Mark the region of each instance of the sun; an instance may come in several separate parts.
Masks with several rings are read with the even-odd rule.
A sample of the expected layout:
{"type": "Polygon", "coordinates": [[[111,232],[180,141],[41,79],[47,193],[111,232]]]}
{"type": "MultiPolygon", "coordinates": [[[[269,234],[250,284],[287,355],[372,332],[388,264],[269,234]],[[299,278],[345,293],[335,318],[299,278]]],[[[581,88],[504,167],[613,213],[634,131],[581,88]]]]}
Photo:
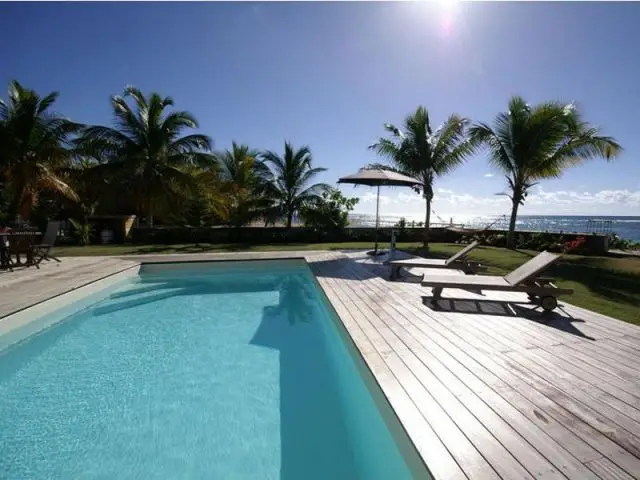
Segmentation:
{"type": "Polygon", "coordinates": [[[460,2],[457,0],[439,0],[436,2],[440,11],[440,21],[441,34],[446,37],[453,35],[454,25],[459,12],[460,2]]]}
{"type": "Polygon", "coordinates": [[[437,0],[437,2],[444,11],[453,11],[457,9],[458,8],[459,0],[437,0]]]}

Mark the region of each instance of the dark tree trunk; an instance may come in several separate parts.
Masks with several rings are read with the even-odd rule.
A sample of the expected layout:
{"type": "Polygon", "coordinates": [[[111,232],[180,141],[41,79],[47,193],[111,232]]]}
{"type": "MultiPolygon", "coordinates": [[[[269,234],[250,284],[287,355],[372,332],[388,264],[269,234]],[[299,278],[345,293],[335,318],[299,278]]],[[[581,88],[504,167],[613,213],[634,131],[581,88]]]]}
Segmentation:
{"type": "Polygon", "coordinates": [[[510,249],[517,249],[515,231],[518,211],[520,204],[521,198],[521,194],[518,192],[514,192],[512,200],[512,209],[507,237],[506,247],[510,249]]]}
{"type": "Polygon", "coordinates": [[[149,198],[148,201],[148,212],[147,224],[149,228],[153,228],[153,202],[151,198],[149,198]]]}
{"type": "Polygon", "coordinates": [[[8,207],[8,220],[17,223],[21,208],[23,200],[25,193],[25,189],[24,185],[17,185],[11,200],[8,207]]]}
{"type": "Polygon", "coordinates": [[[429,243],[429,229],[430,223],[431,207],[431,203],[432,199],[429,197],[425,197],[426,205],[425,222],[423,236],[423,246],[428,249],[429,243]]]}

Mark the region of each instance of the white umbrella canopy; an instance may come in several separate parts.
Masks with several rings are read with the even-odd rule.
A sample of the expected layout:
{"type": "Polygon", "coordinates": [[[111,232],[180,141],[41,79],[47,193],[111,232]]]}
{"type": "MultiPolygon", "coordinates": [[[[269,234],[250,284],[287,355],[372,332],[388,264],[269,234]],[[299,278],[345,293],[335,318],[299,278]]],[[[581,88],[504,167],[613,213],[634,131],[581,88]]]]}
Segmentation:
{"type": "Polygon", "coordinates": [[[410,187],[414,186],[418,186],[422,184],[422,182],[414,178],[392,171],[380,169],[363,169],[354,174],[341,177],[338,181],[338,183],[348,183],[360,185],[377,186],[406,186],[410,187]]]}
{"type": "Polygon", "coordinates": [[[400,186],[413,187],[422,185],[422,182],[416,179],[393,171],[380,169],[369,169],[363,168],[354,174],[345,176],[338,179],[338,183],[348,183],[356,185],[364,185],[377,187],[376,218],[376,227],[375,246],[373,251],[367,252],[371,255],[377,255],[385,253],[378,250],[379,213],[380,186],[400,186]]]}

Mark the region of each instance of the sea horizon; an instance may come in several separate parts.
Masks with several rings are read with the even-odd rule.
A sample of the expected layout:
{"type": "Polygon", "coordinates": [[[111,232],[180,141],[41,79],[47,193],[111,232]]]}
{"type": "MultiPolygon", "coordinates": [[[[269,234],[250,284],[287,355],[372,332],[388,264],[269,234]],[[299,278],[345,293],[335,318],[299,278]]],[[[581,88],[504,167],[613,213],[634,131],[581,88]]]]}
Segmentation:
{"type": "MultiPolygon", "coordinates": [[[[640,242],[640,215],[537,215],[518,215],[516,225],[517,230],[526,231],[545,231],[557,233],[586,233],[615,234],[626,240],[640,242]]],[[[469,215],[445,216],[431,214],[431,226],[443,226],[452,224],[458,226],[479,228],[508,229],[509,215],[469,215]]],[[[380,226],[388,227],[396,225],[401,218],[405,218],[408,226],[424,221],[424,215],[380,215],[380,226]]],[[[350,226],[375,226],[375,214],[349,213],[350,226]]]]}

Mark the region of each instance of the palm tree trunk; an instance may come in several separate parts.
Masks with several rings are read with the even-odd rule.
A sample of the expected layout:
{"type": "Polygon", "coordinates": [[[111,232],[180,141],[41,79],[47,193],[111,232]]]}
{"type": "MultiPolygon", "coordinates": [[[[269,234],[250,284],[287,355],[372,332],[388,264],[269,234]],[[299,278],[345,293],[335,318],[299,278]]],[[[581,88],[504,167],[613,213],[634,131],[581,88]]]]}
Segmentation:
{"type": "Polygon", "coordinates": [[[149,228],[153,228],[153,204],[152,199],[153,198],[149,197],[148,202],[148,214],[147,223],[149,228]]]}
{"type": "Polygon", "coordinates": [[[425,197],[426,205],[425,222],[423,236],[423,247],[428,249],[429,239],[429,230],[431,210],[431,197],[425,197]]]}
{"type": "Polygon", "coordinates": [[[512,209],[507,237],[506,247],[510,249],[514,249],[517,247],[516,242],[515,231],[518,211],[520,203],[520,195],[514,192],[512,202],[512,209]]]}
{"type": "Polygon", "coordinates": [[[88,235],[84,233],[87,231],[88,220],[88,216],[86,212],[83,207],[83,213],[82,234],[82,245],[84,246],[88,245],[89,242],[88,235]]]}
{"type": "Polygon", "coordinates": [[[24,182],[19,181],[15,187],[14,195],[9,204],[8,209],[8,219],[13,222],[17,222],[19,214],[21,213],[21,209],[26,189],[24,182]]]}
{"type": "Polygon", "coordinates": [[[291,230],[292,226],[292,222],[293,212],[292,213],[291,211],[287,213],[287,220],[286,225],[288,230],[291,230]]]}

